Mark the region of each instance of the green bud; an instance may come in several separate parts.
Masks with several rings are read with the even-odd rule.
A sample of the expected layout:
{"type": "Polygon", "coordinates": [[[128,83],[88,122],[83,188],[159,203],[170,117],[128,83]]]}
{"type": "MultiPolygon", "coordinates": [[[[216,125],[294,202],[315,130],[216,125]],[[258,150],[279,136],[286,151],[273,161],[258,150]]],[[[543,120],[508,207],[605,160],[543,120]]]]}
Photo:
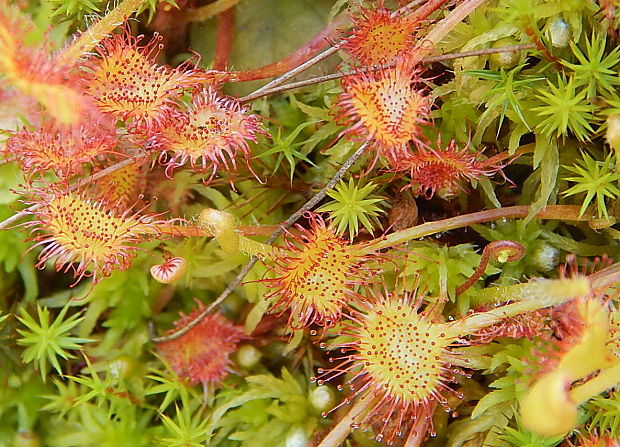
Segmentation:
{"type": "Polygon", "coordinates": [[[564,48],[568,46],[570,38],[570,29],[569,25],[565,22],[563,18],[558,16],[549,21],[547,30],[549,38],[553,47],[558,48],[564,48]]]}
{"type": "Polygon", "coordinates": [[[110,373],[114,378],[119,379],[127,379],[133,377],[137,371],[138,367],[138,362],[134,357],[127,355],[123,354],[116,357],[109,362],[109,367],[110,373]]]}
{"type": "Polygon", "coordinates": [[[550,271],[554,269],[557,265],[559,261],[559,250],[556,248],[546,243],[541,243],[534,251],[531,258],[534,265],[541,271],[550,271]]]}
{"type": "MultiPolygon", "coordinates": [[[[510,69],[517,65],[521,57],[521,52],[510,51],[506,52],[496,53],[490,55],[489,59],[492,65],[501,68],[510,69]]],[[[498,48],[517,45],[519,43],[512,37],[505,37],[494,42],[491,46],[491,48],[498,48]]]]}
{"type": "Polygon", "coordinates": [[[31,431],[22,431],[15,436],[13,440],[12,447],[42,447],[43,445],[40,439],[37,434],[31,431]]]}
{"type": "Polygon", "coordinates": [[[252,345],[248,344],[244,344],[237,350],[236,356],[237,364],[245,369],[250,369],[257,365],[262,357],[262,353],[258,349],[252,345]]]}
{"type": "Polygon", "coordinates": [[[335,395],[333,391],[328,385],[322,385],[317,387],[310,392],[309,398],[310,402],[314,409],[321,413],[330,410],[333,406],[335,402],[335,395]]]}
{"type": "Polygon", "coordinates": [[[309,444],[309,440],[307,435],[305,431],[302,427],[293,427],[287,435],[285,442],[285,447],[307,447],[309,444]]]}

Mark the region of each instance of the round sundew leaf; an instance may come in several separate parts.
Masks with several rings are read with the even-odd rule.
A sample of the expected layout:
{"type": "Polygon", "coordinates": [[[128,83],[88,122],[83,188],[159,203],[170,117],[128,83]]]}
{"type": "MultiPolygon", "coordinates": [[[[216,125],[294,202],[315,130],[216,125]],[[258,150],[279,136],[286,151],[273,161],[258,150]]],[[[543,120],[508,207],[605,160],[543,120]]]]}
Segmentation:
{"type": "Polygon", "coordinates": [[[444,325],[432,323],[428,318],[417,313],[416,309],[397,302],[390,302],[377,306],[376,310],[365,317],[363,327],[359,327],[359,360],[377,387],[384,390],[393,399],[405,402],[423,402],[433,398],[438,391],[442,378],[443,353],[453,339],[444,325]]]}

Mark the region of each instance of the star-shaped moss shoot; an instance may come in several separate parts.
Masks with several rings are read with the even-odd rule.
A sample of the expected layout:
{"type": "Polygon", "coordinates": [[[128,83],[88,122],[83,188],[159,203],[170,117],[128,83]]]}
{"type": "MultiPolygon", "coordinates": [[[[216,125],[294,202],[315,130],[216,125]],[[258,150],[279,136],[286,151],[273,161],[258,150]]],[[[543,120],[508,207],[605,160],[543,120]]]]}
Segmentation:
{"type": "Polygon", "coordinates": [[[236,157],[241,154],[248,163],[251,153],[248,141],[256,142],[257,134],[266,132],[261,128],[260,119],[257,115],[247,115],[247,108],[242,107],[235,99],[222,97],[212,89],[205,89],[195,93],[189,106],[184,111],[177,111],[154,138],[155,143],[162,152],[158,161],[166,167],[166,173],[170,176],[173,170],[189,162],[196,172],[203,173],[210,171],[210,180],[214,177],[219,169],[230,171],[236,171],[236,157]]]}
{"type": "Polygon", "coordinates": [[[400,160],[408,151],[408,146],[412,142],[418,147],[423,146],[425,142],[421,127],[428,123],[431,105],[431,101],[423,90],[420,78],[420,71],[412,67],[406,59],[400,58],[395,67],[380,70],[376,72],[356,74],[344,78],[342,82],[343,91],[338,100],[339,109],[336,113],[338,122],[349,127],[343,132],[364,140],[373,140],[373,146],[377,154],[393,160],[400,160]]]}
{"type": "MultiPolygon", "coordinates": [[[[451,140],[446,147],[437,149],[420,147],[408,156],[397,160],[391,160],[390,164],[395,172],[404,172],[410,175],[411,181],[408,187],[413,189],[417,193],[429,199],[438,192],[444,200],[454,197],[462,187],[460,183],[464,181],[470,182],[493,174],[501,170],[502,166],[488,160],[484,161],[478,159],[479,153],[471,153],[467,145],[460,150],[455,140],[451,140]]],[[[437,146],[441,146],[440,141],[437,146]]]]}
{"type": "Polygon", "coordinates": [[[98,44],[97,51],[100,57],[90,61],[89,74],[86,81],[86,93],[92,97],[101,110],[119,119],[130,121],[134,125],[151,129],[158,126],[166,114],[171,111],[172,104],[179,99],[184,88],[196,85],[199,81],[196,71],[189,68],[186,64],[173,68],[156,64],[155,60],[161,48],[161,36],[156,34],[146,45],[139,45],[144,36],[132,36],[127,26],[123,33],[112,35],[98,44]]]}
{"type": "Polygon", "coordinates": [[[388,64],[412,49],[414,42],[414,35],[419,27],[419,23],[411,17],[392,12],[386,8],[368,9],[360,7],[360,13],[357,17],[351,14],[351,19],[353,23],[352,33],[344,40],[343,49],[364,65],[388,64]]]}
{"type": "Polygon", "coordinates": [[[370,256],[363,253],[362,247],[350,244],[346,240],[335,235],[333,231],[327,227],[320,216],[313,214],[308,216],[311,224],[309,229],[298,226],[301,235],[286,240],[286,246],[275,259],[272,269],[274,278],[261,281],[275,289],[265,299],[275,298],[274,309],[281,312],[290,311],[289,326],[296,328],[306,327],[312,324],[328,326],[339,320],[343,309],[360,297],[354,292],[355,286],[367,282],[368,270],[363,266],[370,256]]]}
{"type": "Polygon", "coordinates": [[[589,293],[589,282],[584,278],[550,281],[537,281],[509,290],[515,299],[525,298],[514,303],[498,307],[487,312],[473,313],[452,322],[436,321],[429,310],[419,311],[423,298],[415,293],[401,292],[400,296],[374,293],[342,322],[339,334],[344,336],[333,347],[336,356],[328,359],[333,366],[318,369],[319,376],[314,379],[319,385],[345,374],[352,376],[345,382],[353,392],[333,410],[351,402],[353,398],[368,399],[368,408],[352,418],[355,427],[365,424],[378,426],[377,439],[392,444],[396,437],[402,435],[403,427],[411,425],[411,430],[432,430],[432,414],[437,404],[449,409],[445,393],[460,394],[449,386],[458,370],[455,366],[468,365],[468,360],[461,355],[459,349],[467,343],[466,338],[483,328],[518,314],[557,304],[576,296],[589,293]]]}
{"type": "MultiPolygon", "coordinates": [[[[232,363],[231,356],[236,350],[239,342],[247,338],[241,327],[234,325],[220,314],[214,313],[208,315],[199,323],[179,338],[157,344],[158,350],[170,363],[176,373],[187,380],[192,384],[202,383],[205,388],[212,388],[221,383],[232,370],[231,367],[232,363]]],[[[181,329],[195,319],[204,309],[203,305],[199,304],[198,308],[188,315],[181,314],[181,318],[174,323],[176,331],[181,329]]]]}
{"type": "Polygon", "coordinates": [[[106,201],[95,201],[77,193],[64,191],[53,186],[49,191],[40,191],[26,203],[38,206],[30,212],[34,218],[23,225],[36,235],[31,240],[36,241],[34,247],[44,246],[38,258],[37,268],[43,269],[48,261],[53,260],[56,270],[73,271],[76,285],[83,277],[92,277],[94,284],[111,274],[113,270],[123,270],[128,268],[136,254],[140,242],[158,235],[158,224],[165,223],[155,219],[155,215],[136,212],[130,208],[116,209],[106,201]]]}
{"type": "Polygon", "coordinates": [[[116,146],[117,142],[113,129],[93,121],[89,122],[85,121],[77,126],[64,126],[49,122],[38,128],[31,129],[25,128],[15,133],[7,142],[7,151],[16,156],[20,167],[28,178],[51,169],[58,177],[65,178],[82,172],[82,165],[104,155],[111,153],[116,146]]]}

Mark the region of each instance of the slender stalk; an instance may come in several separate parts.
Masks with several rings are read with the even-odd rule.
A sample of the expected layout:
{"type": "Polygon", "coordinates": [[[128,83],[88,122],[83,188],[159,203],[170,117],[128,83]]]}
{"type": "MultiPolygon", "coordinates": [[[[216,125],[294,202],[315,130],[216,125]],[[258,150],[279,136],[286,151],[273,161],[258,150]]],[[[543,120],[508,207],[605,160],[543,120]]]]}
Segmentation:
{"type": "Polygon", "coordinates": [[[422,5],[411,13],[411,18],[415,20],[421,20],[426,18],[441,7],[444,4],[449,0],[428,0],[424,3],[422,5]]]}
{"type": "Polygon", "coordinates": [[[605,288],[620,283],[620,261],[614,264],[590,275],[590,278],[594,289],[605,288]]]}
{"type": "MultiPolygon", "coordinates": [[[[256,94],[256,98],[263,96],[263,92],[273,89],[333,54],[335,54],[346,41],[344,38],[326,50],[303,63],[262,87],[247,96],[253,98],[256,94]]],[[[431,0],[426,4],[414,11],[411,15],[420,20],[424,19],[448,0],[431,0]]],[[[399,14],[408,9],[421,2],[417,1],[413,1],[400,10],[393,13],[399,14]]],[[[343,20],[348,19],[348,15],[341,14],[343,20]]],[[[335,23],[339,18],[334,20],[335,23]]]]}
{"type": "Polygon", "coordinates": [[[588,295],[591,289],[590,280],[584,277],[550,280],[537,280],[511,286],[488,288],[483,291],[490,295],[496,290],[498,298],[492,301],[497,302],[511,300],[516,302],[487,311],[474,314],[453,324],[450,329],[455,333],[462,335],[471,334],[480,329],[490,326],[503,320],[520,314],[556,305],[577,297],[588,295]]]}
{"type": "Polygon", "coordinates": [[[234,25],[235,21],[235,10],[230,8],[220,14],[218,18],[215,53],[213,69],[219,71],[226,71],[232,47],[234,25]]]}
{"type": "MultiPolygon", "coordinates": [[[[287,84],[272,88],[268,90],[258,90],[244,97],[239,98],[239,102],[247,102],[265,96],[299,88],[349,76],[392,67],[396,64],[389,64],[370,67],[365,67],[353,70],[321,76],[305,80],[287,84]]],[[[459,58],[485,55],[508,52],[515,52],[535,48],[535,44],[524,44],[520,45],[484,49],[457,53],[449,53],[444,55],[429,57],[422,59],[421,63],[426,64],[457,59],[459,58]]]]}
{"type": "Polygon", "coordinates": [[[357,400],[351,407],[349,410],[338,422],[322,440],[317,447],[340,447],[342,444],[353,429],[356,420],[360,420],[360,416],[367,412],[376,401],[368,397],[366,399],[362,398],[357,400]]]}
{"type": "Polygon", "coordinates": [[[331,40],[340,33],[340,29],[348,25],[349,19],[347,14],[340,14],[334,21],[329,24],[315,36],[296,51],[290,55],[274,63],[254,69],[246,71],[230,73],[228,80],[232,82],[241,82],[262,79],[280,75],[280,74],[285,73],[277,82],[284,81],[317,63],[335,52],[335,50],[329,49],[324,52],[312,57],[323,48],[328,45],[331,40]]]}
{"type": "Polygon", "coordinates": [[[144,3],[144,0],[123,0],[116,7],[81,34],[81,36],[61,53],[57,57],[62,64],[71,65],[76,63],[82,56],[90,51],[103,39],[126,20],[130,16],[144,3]]]}
{"type": "Polygon", "coordinates": [[[416,53],[416,57],[422,58],[428,53],[433,50],[436,45],[457,25],[461,22],[472,12],[479,6],[483,4],[486,0],[466,0],[449,13],[447,17],[439,22],[426,36],[416,53]]]}
{"type": "Polygon", "coordinates": [[[183,17],[186,21],[193,22],[204,21],[231,8],[237,4],[240,0],[216,0],[216,1],[200,7],[187,10],[183,17]]]}
{"type": "MultiPolygon", "coordinates": [[[[365,248],[370,252],[391,247],[430,235],[458,228],[470,226],[474,224],[492,221],[504,218],[526,218],[531,210],[528,206],[513,206],[488,210],[454,217],[433,222],[429,222],[392,233],[369,242],[365,248]]],[[[579,215],[580,207],[576,205],[550,205],[535,215],[541,219],[550,219],[580,221],[587,221],[587,216],[579,215]]]]}
{"type": "MultiPolygon", "coordinates": [[[[268,83],[264,86],[254,91],[251,95],[256,95],[280,85],[287,81],[289,79],[306,70],[335,53],[339,50],[339,46],[337,45],[331,47],[315,56],[279,77],[268,83]]],[[[256,97],[262,96],[260,95],[256,97]]]]}
{"type": "MultiPolygon", "coordinates": [[[[285,230],[291,226],[307,211],[313,208],[318,204],[337,183],[348,170],[361,156],[366,150],[368,143],[364,143],[357,150],[341,167],[331,180],[296,212],[294,213],[279,226],[266,241],[264,245],[272,245],[275,241],[285,230]]],[[[182,328],[168,335],[160,337],[153,337],[152,342],[159,343],[173,340],[180,337],[189,331],[198,324],[219,305],[241,284],[243,280],[258,260],[257,256],[252,256],[248,262],[214,302],[212,303],[192,321],[182,328]]]]}

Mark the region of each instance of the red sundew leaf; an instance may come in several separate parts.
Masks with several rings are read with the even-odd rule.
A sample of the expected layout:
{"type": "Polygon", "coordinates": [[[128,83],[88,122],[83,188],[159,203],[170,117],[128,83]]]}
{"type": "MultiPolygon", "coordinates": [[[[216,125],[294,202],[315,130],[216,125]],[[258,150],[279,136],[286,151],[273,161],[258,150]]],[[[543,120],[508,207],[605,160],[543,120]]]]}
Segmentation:
{"type": "Polygon", "coordinates": [[[318,215],[311,215],[310,229],[298,228],[302,231],[301,236],[293,241],[287,241],[287,247],[275,260],[275,266],[271,268],[276,278],[260,280],[267,286],[276,289],[264,298],[277,298],[273,308],[282,312],[291,311],[288,323],[290,327],[305,327],[315,324],[328,326],[340,320],[343,308],[348,308],[350,303],[359,300],[359,296],[354,292],[355,285],[368,282],[364,277],[368,272],[363,265],[372,255],[365,255],[360,248],[335,235],[318,215]]]}
{"type": "Polygon", "coordinates": [[[251,154],[248,141],[256,142],[258,133],[268,135],[261,125],[259,116],[246,114],[248,109],[241,106],[235,99],[222,97],[211,88],[194,93],[191,104],[186,110],[173,112],[161,130],[152,137],[153,146],[161,151],[159,162],[166,167],[166,173],[169,177],[175,169],[189,162],[193,170],[200,173],[211,171],[209,181],[216,175],[218,168],[230,172],[236,170],[236,158],[240,153],[249,165],[251,154]]]}
{"type": "Polygon", "coordinates": [[[94,121],[84,120],[82,124],[75,126],[62,126],[50,121],[39,128],[31,129],[25,128],[17,132],[7,142],[7,151],[16,157],[21,169],[28,178],[36,174],[51,170],[62,179],[82,172],[82,167],[84,163],[92,162],[103,155],[112,153],[117,144],[116,136],[113,127],[94,121]]]}
{"type": "Polygon", "coordinates": [[[347,336],[347,341],[335,346],[333,352],[335,356],[328,359],[335,366],[317,369],[319,376],[313,379],[320,385],[346,373],[353,374],[348,383],[351,393],[344,401],[335,407],[332,411],[350,402],[357,396],[374,401],[369,410],[355,420],[354,425],[371,424],[378,425],[377,440],[382,441],[386,438],[389,446],[397,436],[402,435],[403,428],[415,418],[413,430],[417,430],[416,423],[422,426],[430,419],[437,403],[447,408],[445,393],[457,394],[448,385],[454,378],[454,371],[451,367],[451,359],[456,355],[450,352],[450,346],[463,341],[448,325],[434,322],[427,313],[418,313],[419,303],[415,303],[417,296],[406,295],[399,299],[392,299],[388,296],[380,296],[362,303],[361,312],[355,312],[350,321],[344,321],[341,333],[347,336]]]}
{"type": "Polygon", "coordinates": [[[127,26],[122,34],[113,35],[98,44],[97,50],[101,58],[89,61],[87,66],[89,72],[85,81],[85,91],[91,97],[102,111],[122,120],[131,120],[131,125],[150,130],[157,128],[187,87],[191,87],[209,80],[209,75],[190,68],[188,63],[173,68],[156,64],[155,60],[161,48],[161,36],[156,34],[150,41],[143,45],[140,44],[144,36],[132,36],[127,26]]]}
{"type": "Polygon", "coordinates": [[[394,68],[383,69],[375,73],[363,73],[344,78],[342,82],[344,92],[340,95],[338,103],[339,108],[335,113],[340,124],[349,126],[343,133],[365,140],[371,139],[377,155],[397,161],[410,152],[409,145],[412,141],[418,148],[426,145],[421,126],[428,124],[431,105],[431,101],[422,88],[416,86],[420,80],[420,71],[411,67],[402,57],[394,68]]]}
{"type": "MultiPolygon", "coordinates": [[[[201,383],[213,387],[222,382],[231,371],[232,361],[230,357],[236,350],[238,342],[248,338],[244,334],[242,328],[231,323],[218,313],[208,315],[199,323],[179,338],[157,344],[157,349],[170,363],[177,374],[193,384],[201,383]]],[[[181,314],[181,318],[174,323],[176,330],[181,329],[196,318],[205,309],[200,303],[198,308],[188,315],[181,314]]]]}
{"type": "Polygon", "coordinates": [[[424,196],[428,199],[440,190],[443,198],[450,198],[460,189],[459,182],[463,180],[470,182],[495,173],[501,170],[503,166],[480,160],[477,157],[480,153],[471,153],[467,146],[460,150],[455,141],[451,140],[446,149],[437,149],[420,147],[417,151],[396,161],[390,159],[391,171],[408,173],[411,178],[411,182],[407,187],[424,196]]]}
{"type": "Polygon", "coordinates": [[[83,277],[93,277],[93,285],[111,274],[113,270],[126,270],[137,253],[139,242],[159,236],[158,225],[167,221],[155,220],[156,215],[136,212],[131,207],[123,209],[113,208],[104,201],[95,202],[76,193],[63,191],[52,185],[50,190],[40,191],[25,203],[39,207],[28,213],[33,215],[33,220],[22,225],[36,235],[31,240],[36,242],[32,248],[43,245],[36,267],[40,269],[44,268],[47,261],[53,260],[56,270],[67,272],[72,269],[76,285],[83,277]]]}
{"type": "Polygon", "coordinates": [[[343,49],[349,53],[363,65],[377,65],[388,64],[395,61],[412,49],[415,41],[414,36],[420,24],[409,16],[394,14],[386,8],[370,9],[360,7],[360,17],[351,16],[353,23],[353,28],[350,35],[345,40],[343,49]]]}
{"type": "Polygon", "coordinates": [[[32,23],[15,8],[7,6],[4,2],[0,5],[0,73],[5,79],[6,83],[23,94],[37,101],[45,107],[48,114],[62,124],[74,124],[80,121],[90,104],[76,85],[75,77],[71,72],[73,67],[60,64],[49,55],[43,47],[33,47],[26,44],[24,38],[33,27],[32,23]]]}

